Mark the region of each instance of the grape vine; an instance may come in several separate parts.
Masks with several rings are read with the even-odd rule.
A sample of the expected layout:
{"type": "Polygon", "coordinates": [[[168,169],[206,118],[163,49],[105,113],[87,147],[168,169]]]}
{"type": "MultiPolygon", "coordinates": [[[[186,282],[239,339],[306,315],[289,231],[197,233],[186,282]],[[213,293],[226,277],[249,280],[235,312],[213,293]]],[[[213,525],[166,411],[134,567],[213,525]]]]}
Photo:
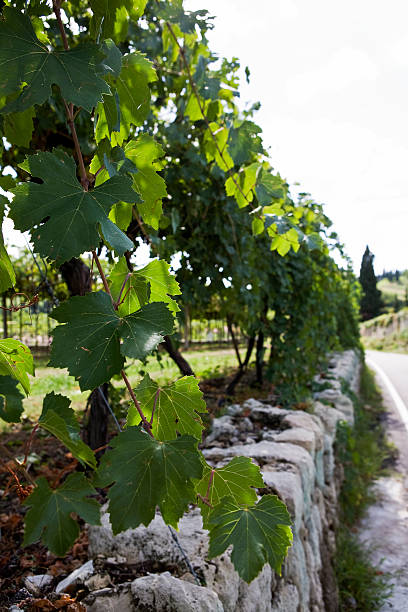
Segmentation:
{"type": "MultiPolygon", "coordinates": [[[[93,450],[80,438],[80,427],[68,397],[47,393],[37,426],[57,437],[88,471],[71,474],[55,487],[43,477],[33,483],[23,463],[15,467],[29,483],[23,504],[27,507],[24,544],[42,541],[54,554],[65,555],[80,531],[72,512],[92,525],[100,522],[100,507],[93,497],[96,487],[107,488],[110,518],[114,533],[142,524],[149,525],[158,507],[165,522],[175,528],[191,504],[199,505],[210,536],[210,555],[217,556],[233,545],[232,561],[243,580],[252,581],[267,562],[278,572],[292,540],[290,515],[278,497],[265,494],[258,502],[256,489],[263,486],[259,468],[247,458],[236,458],[220,469],[208,465],[198,448],[203,428],[201,416],[206,410],[196,379],[187,376],[163,388],[146,376],[135,390],[126,375],[127,359],[144,360],[174,329],[179,288],[166,263],[161,259],[134,271],[127,256],[135,247],[130,229],[133,220],[145,236],[153,232],[150,241],[160,252],[160,236],[154,233],[164,221],[162,201],[168,194],[161,174],[165,142],[155,142],[148,118],[153,112],[150,90],[163,66],[159,57],[156,66],[144,55],[143,42],[130,34],[145,11],[146,0],[91,1],[92,16],[79,0],[53,0],[52,8],[42,0],[4,2],[0,27],[0,110],[3,134],[9,143],[30,150],[24,159],[12,160],[18,172],[17,180],[1,175],[0,185],[14,196],[1,202],[18,230],[29,233],[34,252],[56,268],[90,251],[99,276],[99,289],[66,299],[51,312],[58,324],[53,334],[50,367],[66,368],[84,390],[93,391],[116,376],[121,376],[131,400],[126,429],[116,435],[98,466],[93,450]],[[44,145],[45,116],[52,113],[55,125],[68,125],[63,141],[54,146],[44,145]],[[94,128],[94,142],[84,142],[94,128]],[[102,247],[108,256],[101,260],[102,247]]],[[[185,13],[179,0],[150,5],[152,29],[160,23],[164,53],[178,59],[184,72],[175,74],[174,92],[189,92],[184,112],[192,123],[204,121],[205,129],[199,137],[208,165],[224,174],[226,195],[234,197],[239,208],[250,205],[252,230],[258,235],[265,231],[280,254],[295,250],[312,234],[303,231],[283,180],[272,172],[254,128],[237,123],[230,125],[224,109],[233,106],[234,79],[227,74],[210,75],[206,54],[198,54],[194,76],[189,63],[198,46],[196,29],[204,13],[185,13]],[[245,158],[236,131],[244,131],[251,157],[245,158]]],[[[0,341],[0,417],[9,422],[19,422],[22,391],[30,393],[29,375],[35,372],[29,348],[11,338],[0,341]]],[[[16,278],[2,240],[0,248],[1,290],[13,288],[16,278]]]]}

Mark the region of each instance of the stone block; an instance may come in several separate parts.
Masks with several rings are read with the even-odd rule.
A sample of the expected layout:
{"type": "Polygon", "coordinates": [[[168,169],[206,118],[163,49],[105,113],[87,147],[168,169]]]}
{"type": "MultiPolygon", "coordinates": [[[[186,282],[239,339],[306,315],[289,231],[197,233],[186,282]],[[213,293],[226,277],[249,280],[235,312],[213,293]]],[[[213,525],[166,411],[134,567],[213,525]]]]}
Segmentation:
{"type": "Polygon", "coordinates": [[[137,579],[133,581],[131,587],[134,609],[139,610],[159,612],[224,612],[223,606],[216,593],[208,588],[199,586],[173,577],[170,573],[166,572],[161,574],[151,574],[137,579]]]}
{"type": "Polygon", "coordinates": [[[271,600],[272,582],[272,571],[269,565],[265,565],[260,574],[249,584],[248,584],[241,580],[239,587],[239,595],[237,604],[233,611],[237,612],[271,612],[272,610],[271,600]]]}
{"type": "Polygon", "coordinates": [[[279,470],[267,465],[261,470],[264,481],[267,487],[271,487],[274,492],[279,496],[286,505],[293,521],[294,531],[298,532],[302,521],[304,506],[304,499],[300,475],[297,471],[279,470]]]}
{"type": "Polygon", "coordinates": [[[313,432],[309,430],[297,428],[291,428],[272,435],[274,436],[269,439],[276,442],[285,442],[293,444],[300,446],[306,450],[314,457],[316,448],[315,447],[315,436],[313,432]]]}
{"type": "Polygon", "coordinates": [[[293,584],[282,583],[280,588],[278,592],[273,594],[272,612],[298,612],[299,608],[300,599],[298,590],[296,586],[293,584]]]}

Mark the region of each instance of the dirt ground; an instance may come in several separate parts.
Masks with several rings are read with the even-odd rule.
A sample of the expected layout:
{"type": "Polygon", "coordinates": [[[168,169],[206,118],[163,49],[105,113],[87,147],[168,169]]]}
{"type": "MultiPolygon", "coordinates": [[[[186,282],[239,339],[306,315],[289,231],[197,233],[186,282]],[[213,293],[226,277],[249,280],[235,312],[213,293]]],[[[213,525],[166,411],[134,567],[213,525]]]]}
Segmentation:
{"type": "MultiPolygon", "coordinates": [[[[80,612],[86,608],[79,602],[88,592],[76,593],[74,599],[66,595],[55,595],[54,588],[65,577],[88,560],[87,551],[88,545],[86,527],[82,523],[80,535],[72,548],[63,559],[48,552],[40,542],[23,548],[24,520],[25,508],[21,503],[30,491],[30,485],[21,473],[17,470],[14,462],[5,455],[6,451],[21,460],[27,455],[27,471],[34,480],[43,475],[53,486],[57,486],[69,473],[82,468],[67,450],[56,438],[38,429],[32,435],[35,424],[27,421],[20,425],[16,425],[0,435],[0,476],[0,612],[7,611],[12,604],[19,605],[28,612],[39,610],[46,612],[56,610],[71,612],[80,612]],[[33,597],[24,587],[24,580],[28,575],[49,574],[54,578],[40,598],[33,597]]],[[[221,411],[226,401],[223,392],[228,381],[224,376],[206,380],[200,384],[210,414],[208,420],[221,411]]],[[[113,564],[99,569],[109,575],[111,584],[117,584],[134,579],[158,568],[124,564],[113,564]]],[[[240,403],[249,397],[274,399],[272,387],[267,383],[261,388],[255,386],[252,375],[248,374],[242,380],[236,390],[234,397],[229,399],[229,403],[240,403]]],[[[106,498],[103,490],[97,493],[102,504],[106,498]]]]}

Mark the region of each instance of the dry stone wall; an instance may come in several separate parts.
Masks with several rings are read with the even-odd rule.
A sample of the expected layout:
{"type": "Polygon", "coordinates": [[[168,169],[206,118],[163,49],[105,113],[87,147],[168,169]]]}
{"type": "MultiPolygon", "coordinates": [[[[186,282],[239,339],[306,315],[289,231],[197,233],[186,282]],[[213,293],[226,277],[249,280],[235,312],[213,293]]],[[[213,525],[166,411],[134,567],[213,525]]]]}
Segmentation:
{"type": "Polygon", "coordinates": [[[102,559],[138,564],[151,569],[147,575],[114,588],[104,588],[91,592],[85,601],[89,612],[121,612],[129,610],[179,612],[335,612],[337,608],[337,591],[332,562],[335,546],[335,529],[337,525],[337,500],[342,477],[341,467],[335,461],[334,444],[338,420],[353,423],[353,406],[349,397],[342,392],[342,379],[356,391],[358,385],[360,364],[356,353],[349,351],[333,355],[327,374],[314,380],[322,385],[308,411],[281,409],[251,398],[242,405],[229,405],[225,415],[215,420],[203,452],[209,462],[216,466],[222,466],[235,456],[247,456],[260,465],[265,483],[264,492],[277,494],[286,504],[293,520],[294,540],[279,578],[268,565],[250,585],[243,582],[233,568],[228,552],[213,560],[208,560],[208,534],[203,528],[199,511],[195,510],[185,515],[180,522],[178,538],[196,573],[206,586],[197,586],[191,573],[187,569],[183,554],[158,513],[148,528],[142,526],[113,537],[108,514],[103,514],[101,527],[89,526],[89,553],[96,563],[102,559]]]}

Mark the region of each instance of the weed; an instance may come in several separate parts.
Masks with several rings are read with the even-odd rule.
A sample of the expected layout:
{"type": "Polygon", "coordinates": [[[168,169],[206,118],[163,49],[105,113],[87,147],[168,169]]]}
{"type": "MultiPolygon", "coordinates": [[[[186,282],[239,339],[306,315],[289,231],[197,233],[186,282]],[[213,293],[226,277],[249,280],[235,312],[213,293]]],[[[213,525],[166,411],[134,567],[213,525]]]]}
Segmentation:
{"type": "Polygon", "coordinates": [[[339,590],[341,612],[352,610],[363,612],[372,612],[379,609],[391,592],[385,575],[370,563],[367,549],[360,544],[356,536],[350,530],[363,515],[366,509],[374,500],[371,488],[374,480],[385,473],[385,466],[393,453],[385,438],[382,422],[384,415],[384,409],[381,395],[376,386],[373,375],[364,364],[361,375],[359,398],[354,394],[347,385],[342,385],[342,390],[350,396],[354,404],[355,427],[350,427],[346,422],[339,423],[336,443],[338,459],[344,470],[344,480],[340,494],[340,520],[341,526],[336,536],[337,548],[335,566],[339,590]]]}

